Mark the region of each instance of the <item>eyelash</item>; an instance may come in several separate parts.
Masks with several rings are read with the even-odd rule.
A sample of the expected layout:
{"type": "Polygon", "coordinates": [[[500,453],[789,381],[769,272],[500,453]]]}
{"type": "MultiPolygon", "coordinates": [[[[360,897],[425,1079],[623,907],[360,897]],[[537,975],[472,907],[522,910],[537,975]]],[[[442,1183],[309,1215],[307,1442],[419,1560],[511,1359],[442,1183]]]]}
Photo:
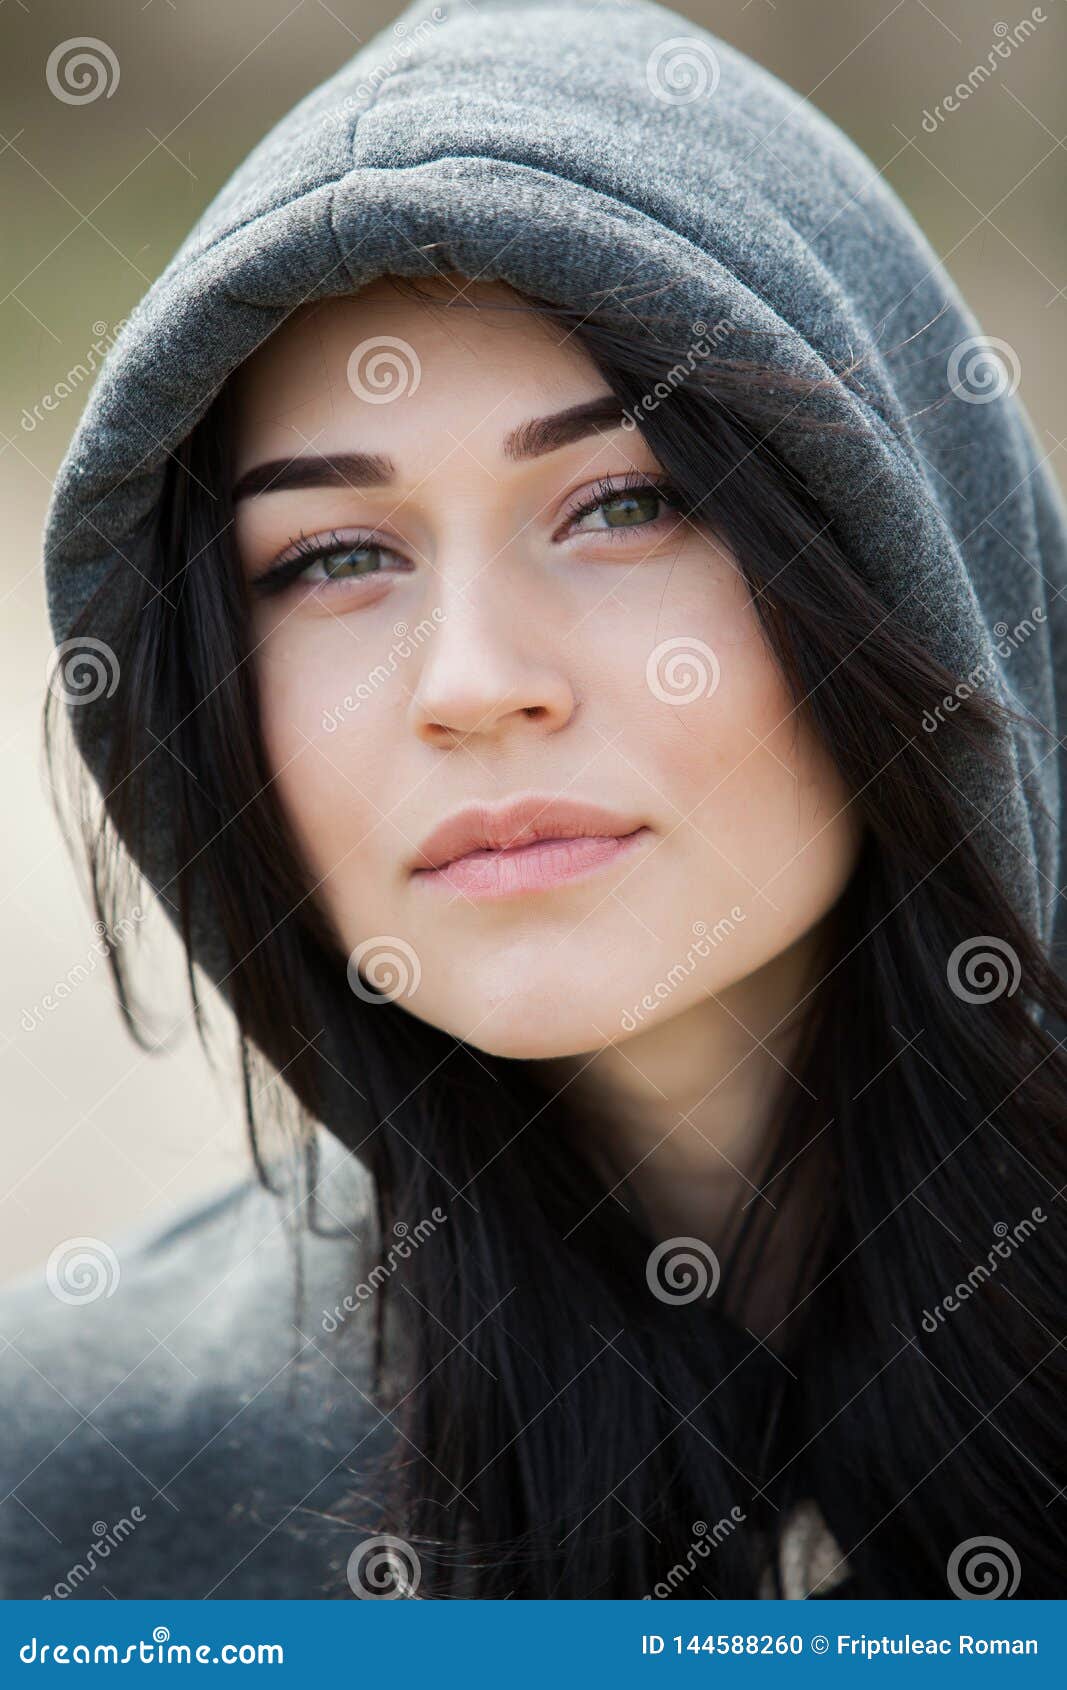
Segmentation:
{"type": "MultiPolygon", "coordinates": [[[[296,582],[312,563],[342,551],[375,550],[391,556],[399,556],[393,549],[370,534],[333,530],[326,536],[302,536],[291,542],[291,554],[256,577],[251,584],[256,593],[264,596],[279,592],[296,582]]],[[[670,509],[680,514],[684,499],[662,476],[630,470],[620,481],[605,477],[597,481],[578,506],[568,513],[564,523],[569,527],[595,512],[602,506],[636,492],[654,493],[670,509]]],[[[653,528],[663,519],[662,514],[651,522],[639,524],[633,529],[608,527],[592,531],[613,541],[629,532],[639,532],[653,528]]],[[[335,582],[316,582],[316,586],[345,585],[357,578],[348,577],[335,582]]],[[[387,572],[377,571],[366,580],[387,572]]]]}

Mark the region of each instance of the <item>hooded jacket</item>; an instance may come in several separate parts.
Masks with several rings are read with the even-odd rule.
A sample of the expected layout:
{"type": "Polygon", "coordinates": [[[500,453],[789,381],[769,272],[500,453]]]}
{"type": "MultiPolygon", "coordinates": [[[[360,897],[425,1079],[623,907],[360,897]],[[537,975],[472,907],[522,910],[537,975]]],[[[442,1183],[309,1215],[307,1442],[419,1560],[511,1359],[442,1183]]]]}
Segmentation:
{"type": "MultiPolygon", "coordinates": [[[[496,280],[555,303],[638,311],[650,298],[729,358],[761,356],[782,370],[820,382],[825,413],[850,424],[847,433],[783,427],[777,449],[812,491],[856,568],[900,621],[970,686],[987,687],[1035,720],[1011,729],[1007,778],[954,745],[954,778],[973,816],[974,834],[1024,916],[1049,944],[1058,912],[1060,768],[1067,640],[1067,514],[1018,397],[1012,349],[995,354],[923,235],[867,159],[813,106],[720,39],[650,0],[417,0],[329,80],[301,101],[235,171],[112,345],[55,484],[44,537],[48,607],[55,640],[71,672],[80,652],[69,631],[118,556],[131,592],[146,563],[167,462],[231,372],[301,303],[353,292],[380,275],[429,276],[446,270],[496,280]],[[841,375],[857,359],[861,380],[841,375]]],[[[154,759],[148,835],[139,865],[174,917],[169,758],[154,759]]],[[[77,747],[100,779],[109,745],[108,675],[70,712],[77,747]]],[[[194,911],[193,955],[225,994],[230,962],[207,910],[194,911]]],[[[208,1348],[235,1399],[260,1339],[260,1310],[233,1350],[208,1348]]],[[[188,1216],[163,1245],[178,1272],[197,1277],[211,1266],[181,1245],[200,1223],[188,1216]]],[[[249,1561],[217,1594],[296,1594],[268,1568],[258,1586],[249,1561]]],[[[132,1407],[127,1436],[142,1456],[159,1434],[146,1398],[132,1407]]],[[[100,609],[93,636],[105,644],[122,585],[100,609]]],[[[135,1369],[137,1341],[113,1332],[120,1355],[135,1369]]],[[[34,1578],[57,1565],[48,1545],[34,1578]]]]}

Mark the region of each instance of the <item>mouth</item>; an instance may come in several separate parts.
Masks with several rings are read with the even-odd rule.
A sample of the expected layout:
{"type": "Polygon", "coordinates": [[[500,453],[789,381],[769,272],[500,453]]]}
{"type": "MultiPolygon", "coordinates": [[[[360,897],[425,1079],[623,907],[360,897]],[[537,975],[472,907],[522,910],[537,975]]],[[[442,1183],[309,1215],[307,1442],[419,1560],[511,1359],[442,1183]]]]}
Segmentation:
{"type": "Polygon", "coordinates": [[[468,899],[495,900],[543,891],[589,877],[636,850],[652,833],[651,827],[636,818],[573,800],[531,795],[497,810],[475,804],[455,815],[429,835],[411,866],[411,880],[430,891],[461,893],[468,899]]]}
{"type": "Polygon", "coordinates": [[[507,848],[473,850],[436,869],[415,869],[413,878],[428,888],[458,892],[472,899],[502,899],[544,890],[587,877],[632,851],[651,830],[644,826],[624,835],[591,835],[549,838],[507,848]]]}

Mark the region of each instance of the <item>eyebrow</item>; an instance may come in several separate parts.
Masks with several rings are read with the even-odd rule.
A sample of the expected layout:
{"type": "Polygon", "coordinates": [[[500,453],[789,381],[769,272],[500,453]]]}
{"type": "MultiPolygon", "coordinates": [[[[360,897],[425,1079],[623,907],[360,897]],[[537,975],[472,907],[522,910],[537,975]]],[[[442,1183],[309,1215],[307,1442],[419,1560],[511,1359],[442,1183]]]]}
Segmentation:
{"type": "MultiPolygon", "coordinates": [[[[391,459],[375,453],[343,453],[298,456],[271,460],[250,468],[237,480],[231,495],[233,501],[271,492],[328,487],[362,488],[388,485],[396,473],[391,459]]],[[[546,416],[529,420],[509,432],[503,440],[504,456],[514,461],[536,458],[598,432],[607,432],[623,426],[623,409],[618,399],[611,393],[546,416]]]]}

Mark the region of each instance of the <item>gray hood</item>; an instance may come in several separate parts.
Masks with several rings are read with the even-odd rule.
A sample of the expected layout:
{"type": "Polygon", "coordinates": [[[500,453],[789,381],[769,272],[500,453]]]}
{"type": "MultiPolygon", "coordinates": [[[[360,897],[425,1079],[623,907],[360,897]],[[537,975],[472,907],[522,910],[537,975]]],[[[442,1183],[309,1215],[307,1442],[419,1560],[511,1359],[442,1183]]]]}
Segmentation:
{"type": "MultiPolygon", "coordinates": [[[[152,544],[144,523],[159,498],[167,460],[232,370],[302,302],[352,292],[385,272],[419,277],[449,270],[508,283],[555,303],[654,308],[714,329],[716,349],[826,381],[825,411],[856,425],[847,435],[787,426],[775,434],[779,451],[811,488],[858,571],[956,674],[986,683],[1060,735],[1064,712],[1067,515],[1014,390],[1011,352],[991,362],[978,327],[923,236],[866,158],[810,104],[716,37],[657,4],[542,0],[417,1],[275,127],[238,169],[129,319],[109,353],[54,487],[45,540],[49,611],[57,645],[119,555],[132,586],[152,544]],[[861,385],[842,383],[834,372],[864,357],[861,385]]],[[[959,750],[954,778],[973,809],[974,835],[1043,939],[1051,938],[1059,863],[1059,773],[1055,739],[1022,727],[1013,737],[1013,777],[1005,780],[959,750]]],[[[170,757],[156,758],[150,839],[141,867],[163,889],[177,867],[168,825],[170,757]]],[[[80,752],[97,775],[107,757],[109,689],[97,683],[70,711],[80,752]]],[[[207,916],[193,929],[197,958],[216,980],[228,966],[207,916]]]]}

